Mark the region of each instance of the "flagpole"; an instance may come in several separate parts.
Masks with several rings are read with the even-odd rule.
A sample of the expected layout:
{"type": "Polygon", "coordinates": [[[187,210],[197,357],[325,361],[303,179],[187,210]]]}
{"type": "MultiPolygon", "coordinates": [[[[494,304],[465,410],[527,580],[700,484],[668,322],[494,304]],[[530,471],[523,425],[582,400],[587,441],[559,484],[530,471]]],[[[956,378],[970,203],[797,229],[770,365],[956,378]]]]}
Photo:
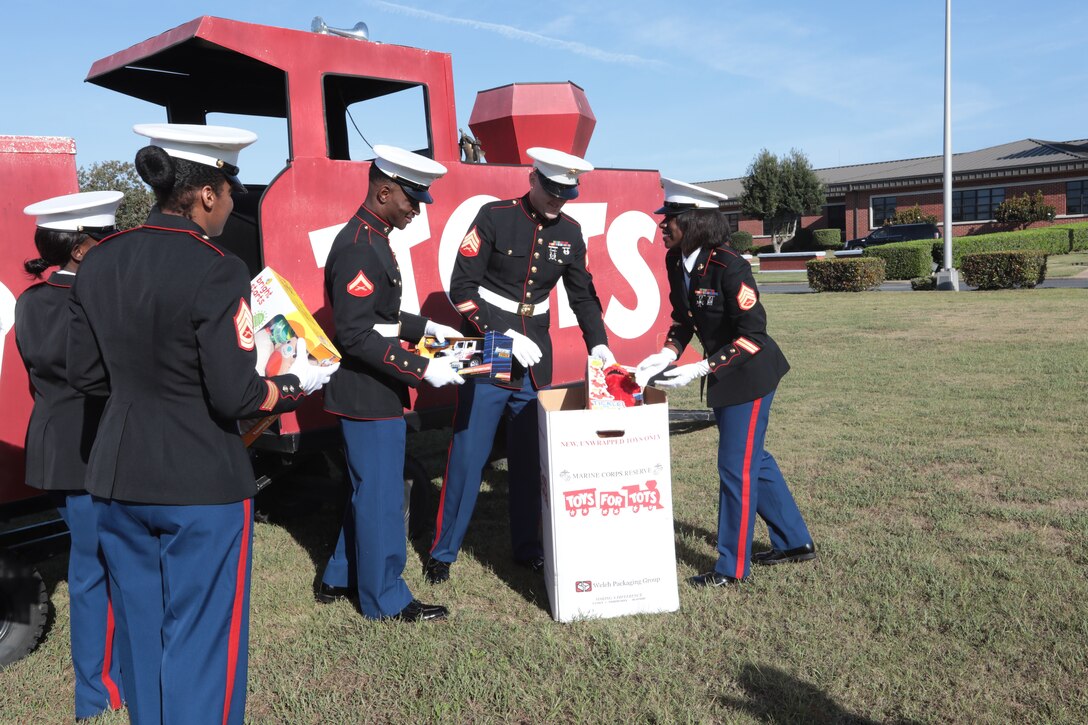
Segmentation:
{"type": "Polygon", "coordinates": [[[943,204],[943,268],[937,273],[937,290],[959,291],[959,278],[958,271],[952,267],[952,142],[951,119],[951,6],[952,0],[946,0],[945,37],[944,115],[943,204]]]}

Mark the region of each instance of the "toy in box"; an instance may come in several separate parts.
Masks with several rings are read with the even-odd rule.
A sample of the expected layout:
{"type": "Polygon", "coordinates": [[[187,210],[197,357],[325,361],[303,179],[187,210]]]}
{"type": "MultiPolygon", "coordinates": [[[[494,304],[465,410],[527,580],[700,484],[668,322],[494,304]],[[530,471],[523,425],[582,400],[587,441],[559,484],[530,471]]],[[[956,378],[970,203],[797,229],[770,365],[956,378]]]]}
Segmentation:
{"type": "MultiPolygon", "coordinates": [[[[287,373],[295,359],[298,339],[306,339],[307,354],[320,365],[327,365],[340,361],[340,354],[313,317],[289,282],[270,268],[266,268],[251,281],[251,298],[255,344],[257,352],[256,370],[260,375],[269,377],[287,373]]],[[[275,421],[278,415],[239,422],[244,443],[248,446],[275,421]]]]}
{"type": "Polygon", "coordinates": [[[257,370],[263,375],[281,374],[265,371],[264,366],[272,356],[274,346],[283,344],[290,337],[306,339],[308,354],[320,363],[327,364],[340,360],[340,354],[308,310],[300,297],[287,280],[267,266],[251,282],[251,303],[255,335],[260,365],[257,370]]]}
{"type": "Polygon", "coordinates": [[[512,340],[507,336],[493,332],[487,332],[484,337],[447,338],[440,343],[434,336],[425,336],[416,348],[419,354],[429,358],[445,358],[451,360],[451,367],[464,377],[477,379],[481,381],[510,382],[512,370],[512,340]]]}
{"type": "Polygon", "coordinates": [[[611,409],[619,409],[640,405],[644,402],[642,389],[635,380],[634,372],[621,365],[615,364],[607,365],[599,358],[591,356],[587,360],[586,387],[586,406],[588,410],[611,409]]]}

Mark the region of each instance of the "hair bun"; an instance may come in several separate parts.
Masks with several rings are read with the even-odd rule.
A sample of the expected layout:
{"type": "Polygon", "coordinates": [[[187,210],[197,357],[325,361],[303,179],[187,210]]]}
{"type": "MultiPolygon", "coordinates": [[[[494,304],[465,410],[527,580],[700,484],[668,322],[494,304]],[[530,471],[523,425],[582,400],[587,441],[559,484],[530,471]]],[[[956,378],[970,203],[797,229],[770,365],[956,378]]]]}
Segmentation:
{"type": "Polygon", "coordinates": [[[52,265],[43,258],[39,257],[40,258],[31,259],[24,261],[24,269],[26,273],[36,278],[41,278],[43,273],[52,265]]]}
{"type": "Polygon", "coordinates": [[[176,168],[172,158],[161,148],[156,146],[145,146],[138,151],[135,158],[135,164],[138,174],[153,190],[163,193],[168,193],[174,187],[176,176],[176,168]]]}

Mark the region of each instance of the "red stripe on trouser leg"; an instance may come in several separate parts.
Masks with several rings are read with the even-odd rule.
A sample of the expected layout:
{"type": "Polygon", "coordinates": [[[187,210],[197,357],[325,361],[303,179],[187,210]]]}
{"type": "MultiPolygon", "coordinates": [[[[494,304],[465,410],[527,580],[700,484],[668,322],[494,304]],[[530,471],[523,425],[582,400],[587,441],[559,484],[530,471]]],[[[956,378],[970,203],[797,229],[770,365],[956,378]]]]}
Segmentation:
{"type": "Polygon", "coordinates": [[[108,695],[110,708],[115,710],[121,708],[122,704],[118,687],[111,677],[110,673],[113,651],[113,642],[115,634],[115,623],[112,602],[109,595],[109,584],[108,579],[106,583],[107,591],[107,611],[106,632],[102,674],[102,680],[108,695]]]}
{"type": "Polygon", "coordinates": [[[741,510],[736,557],[736,568],[734,577],[738,579],[743,577],[746,563],[748,559],[747,552],[747,533],[750,509],[750,492],[751,478],[750,474],[755,436],[762,399],[758,399],[753,402],[752,411],[747,436],[742,475],[741,510]]]}
{"type": "Polygon", "coordinates": [[[239,641],[245,594],[245,582],[251,517],[250,513],[251,499],[245,499],[243,503],[244,519],[237,571],[235,596],[233,604],[228,645],[228,653],[223,720],[224,725],[229,721],[230,712],[239,648],[239,641]]]}

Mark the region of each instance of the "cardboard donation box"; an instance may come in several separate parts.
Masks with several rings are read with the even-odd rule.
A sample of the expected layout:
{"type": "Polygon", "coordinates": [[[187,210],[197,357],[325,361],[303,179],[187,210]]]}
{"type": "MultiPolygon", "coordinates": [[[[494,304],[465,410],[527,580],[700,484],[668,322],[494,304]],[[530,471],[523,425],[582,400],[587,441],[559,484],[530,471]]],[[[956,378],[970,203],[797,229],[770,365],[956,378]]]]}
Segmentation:
{"type": "Polygon", "coordinates": [[[431,336],[425,336],[417,347],[418,353],[429,358],[445,358],[451,361],[451,367],[464,377],[477,379],[481,381],[510,382],[512,367],[512,340],[507,336],[492,331],[486,333],[484,337],[447,338],[442,342],[431,336]]]}
{"type": "MultiPolygon", "coordinates": [[[[287,373],[295,358],[296,341],[301,338],[305,339],[308,355],[321,364],[331,364],[340,360],[340,354],[313,317],[289,282],[267,266],[251,282],[251,298],[255,347],[257,351],[257,372],[263,376],[274,376],[287,373]]],[[[273,415],[240,422],[239,427],[245,444],[249,447],[279,416],[273,415]]]]}
{"type": "Polygon", "coordinates": [[[553,619],[563,622],[587,618],[603,618],[637,613],[675,611],[679,608],[672,509],[668,408],[664,392],[647,388],[642,406],[587,411],[585,386],[539,391],[538,404],[541,456],[543,531],[546,583],[553,619]]]}

